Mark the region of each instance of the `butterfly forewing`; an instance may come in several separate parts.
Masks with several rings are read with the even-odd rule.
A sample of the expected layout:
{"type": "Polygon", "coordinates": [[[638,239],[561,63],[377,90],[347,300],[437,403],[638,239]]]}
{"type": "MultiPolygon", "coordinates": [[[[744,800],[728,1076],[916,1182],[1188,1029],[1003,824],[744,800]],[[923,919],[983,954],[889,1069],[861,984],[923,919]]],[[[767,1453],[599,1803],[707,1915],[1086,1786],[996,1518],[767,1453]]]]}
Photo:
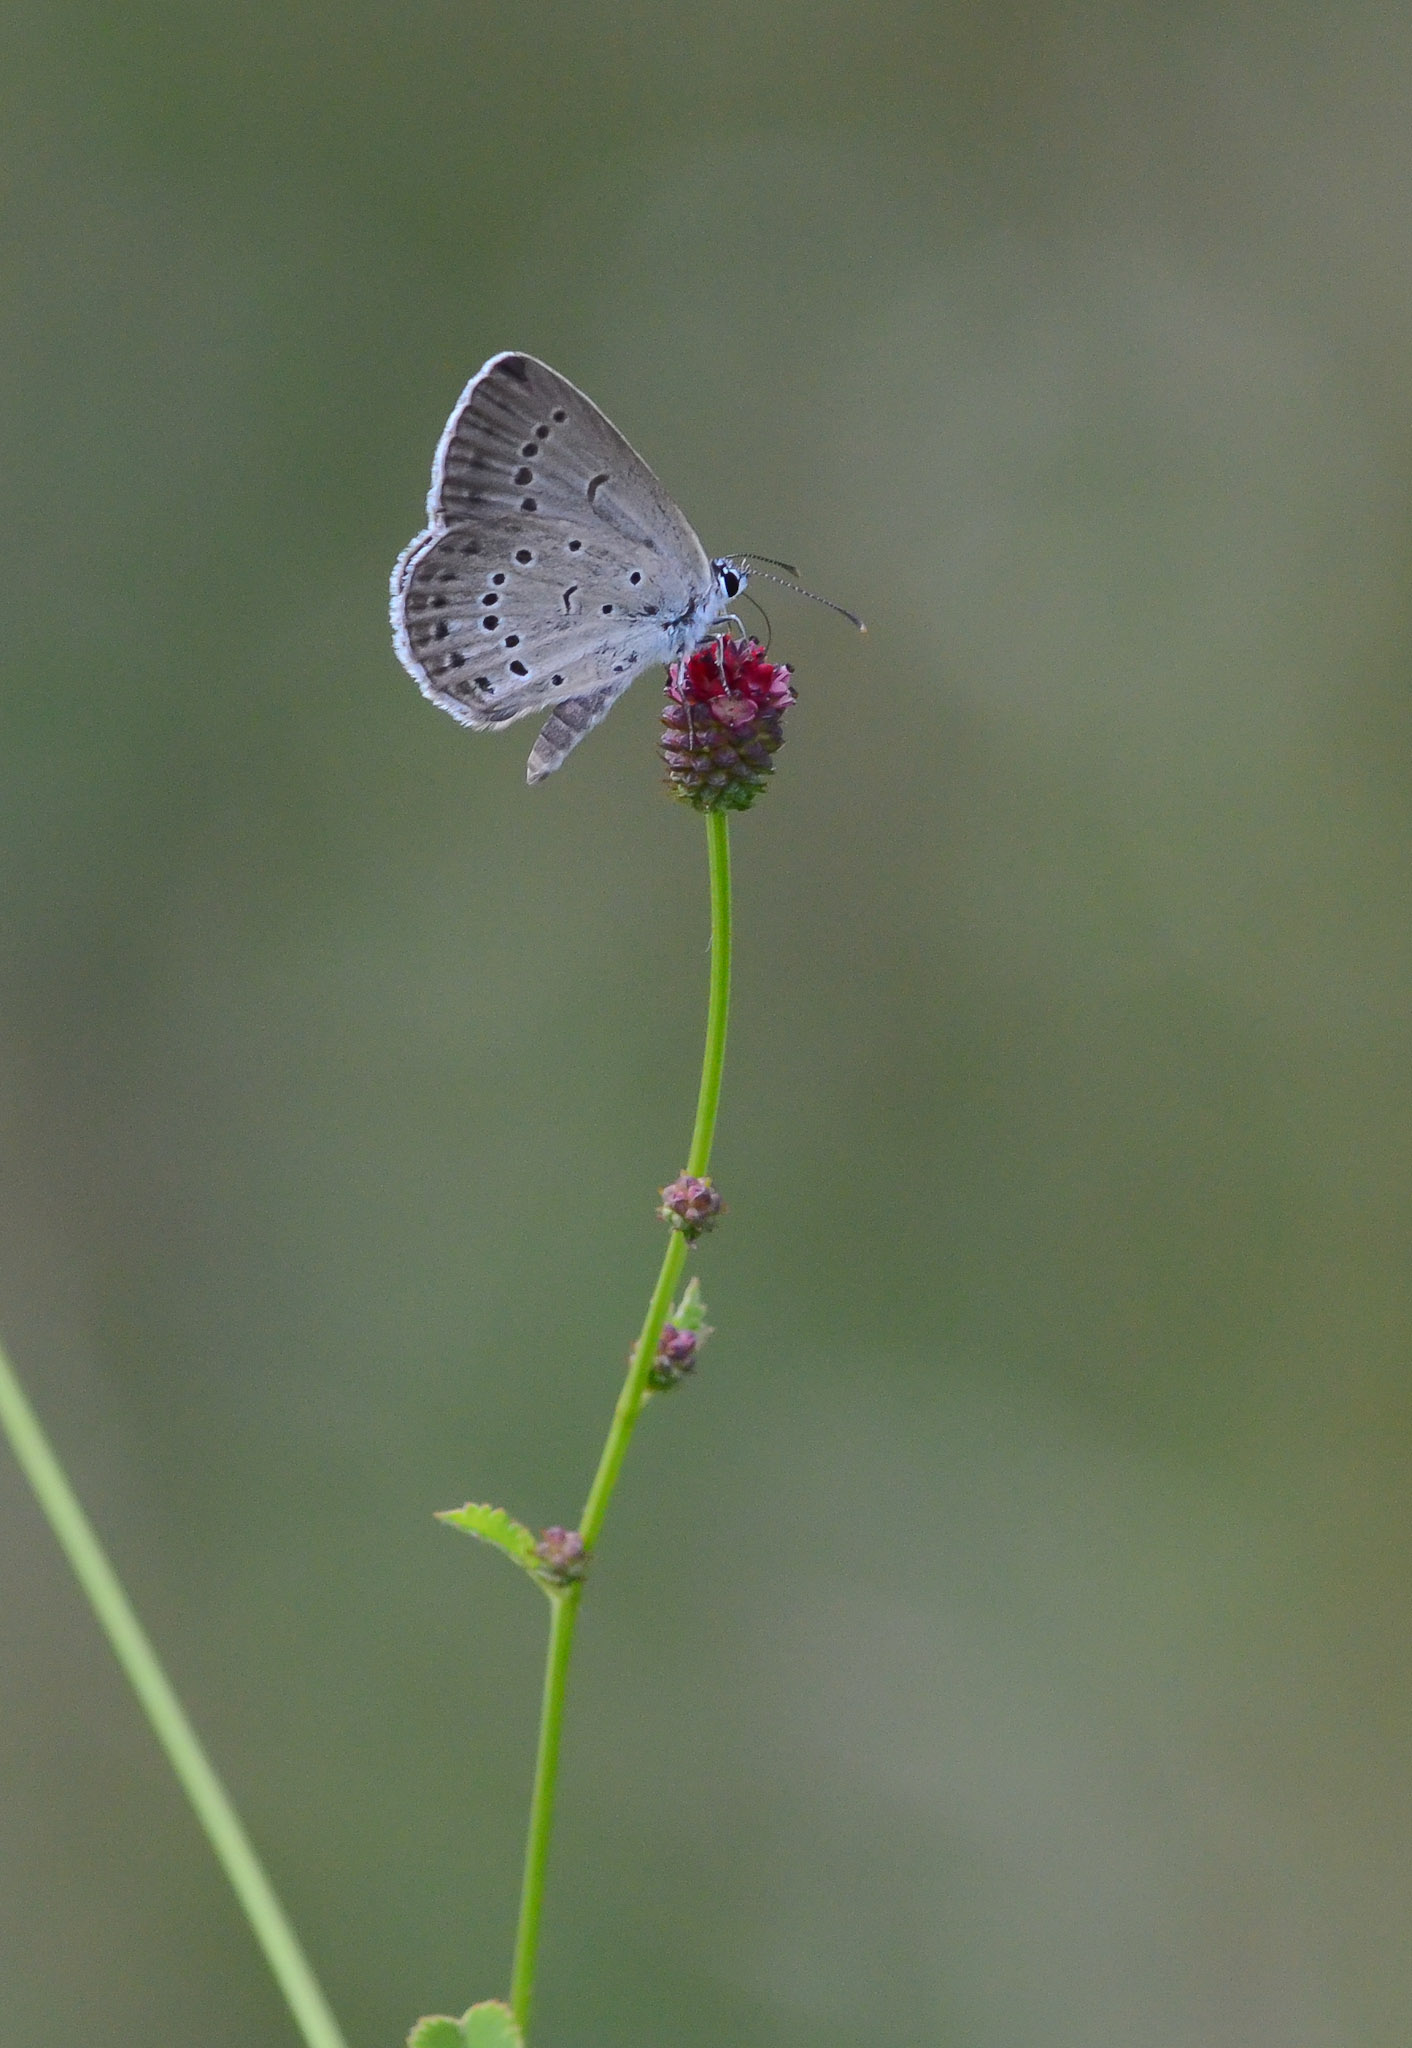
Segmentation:
{"type": "Polygon", "coordinates": [[[697,536],[649,467],[592,401],[545,364],[522,354],[493,356],[466,388],[442,435],[434,466],[427,513],[432,523],[458,524],[488,510],[582,522],[586,516],[680,568],[690,562],[698,587],[709,581],[709,564],[697,536]]]}

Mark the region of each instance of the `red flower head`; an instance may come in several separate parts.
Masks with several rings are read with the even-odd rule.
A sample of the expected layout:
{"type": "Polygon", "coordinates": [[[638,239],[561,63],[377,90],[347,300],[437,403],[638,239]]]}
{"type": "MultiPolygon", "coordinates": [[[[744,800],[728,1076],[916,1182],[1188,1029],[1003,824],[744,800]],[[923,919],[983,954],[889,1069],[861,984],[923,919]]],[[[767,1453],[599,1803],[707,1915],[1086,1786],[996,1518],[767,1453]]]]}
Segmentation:
{"type": "Polygon", "coordinates": [[[771,664],[759,642],[719,636],[669,667],[660,743],[668,780],[677,795],[701,811],[747,809],[761,791],[773,769],[772,757],[782,743],[782,715],[797,700],[788,666],[771,664]]]}

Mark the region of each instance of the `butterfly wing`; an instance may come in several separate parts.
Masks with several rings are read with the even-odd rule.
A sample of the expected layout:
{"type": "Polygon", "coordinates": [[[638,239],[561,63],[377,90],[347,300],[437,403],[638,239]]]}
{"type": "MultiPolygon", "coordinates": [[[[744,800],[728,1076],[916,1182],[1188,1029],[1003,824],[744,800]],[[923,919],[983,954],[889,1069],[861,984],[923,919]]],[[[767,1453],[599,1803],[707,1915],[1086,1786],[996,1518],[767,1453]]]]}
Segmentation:
{"type": "Polygon", "coordinates": [[[528,758],[527,780],[531,786],[538,784],[559,767],[582,738],[605,718],[627,685],[630,677],[619,683],[609,683],[566,700],[552,711],[543,724],[528,758]]]}
{"type": "Polygon", "coordinates": [[[482,730],[550,709],[553,713],[531,759],[530,780],[541,780],[601,718],[640,668],[700,639],[718,602],[714,572],[696,535],[645,463],[592,402],[549,367],[525,355],[493,356],[465,390],[438,444],[428,502],[429,528],[407,548],[393,573],[391,610],[397,653],[426,695],[468,726],[482,730]]]}

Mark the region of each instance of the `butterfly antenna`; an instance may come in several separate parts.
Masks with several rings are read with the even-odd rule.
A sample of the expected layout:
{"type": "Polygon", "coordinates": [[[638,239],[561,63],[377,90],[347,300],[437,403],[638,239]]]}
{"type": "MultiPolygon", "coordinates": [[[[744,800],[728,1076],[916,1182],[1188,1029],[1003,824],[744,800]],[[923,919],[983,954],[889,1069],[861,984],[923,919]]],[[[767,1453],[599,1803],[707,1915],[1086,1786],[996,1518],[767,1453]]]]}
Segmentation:
{"type": "MultiPolygon", "coordinates": [[[[785,577],[764,570],[760,572],[763,579],[787,588],[812,601],[818,602],[849,620],[862,634],[868,631],[863,620],[850,610],[808,589],[804,586],[785,577]]],[[[765,557],[745,555],[733,558],[749,567],[756,562],[771,560],[765,557]]]]}
{"type": "Polygon", "coordinates": [[[763,562],[777,569],[783,570],[788,576],[797,577],[800,573],[799,569],[790,563],[753,553],[733,556],[732,559],[748,562],[763,562]]]}

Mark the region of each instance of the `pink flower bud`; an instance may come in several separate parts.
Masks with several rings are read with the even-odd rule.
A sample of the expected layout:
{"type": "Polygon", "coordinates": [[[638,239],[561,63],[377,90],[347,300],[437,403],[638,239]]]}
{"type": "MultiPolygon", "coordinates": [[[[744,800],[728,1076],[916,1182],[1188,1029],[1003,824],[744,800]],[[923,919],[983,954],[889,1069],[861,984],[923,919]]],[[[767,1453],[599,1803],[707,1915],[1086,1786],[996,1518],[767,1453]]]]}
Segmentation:
{"type": "Polygon", "coordinates": [[[566,1586],[583,1580],[587,1573],[588,1553],[582,1536],[577,1532],[554,1525],[544,1530],[535,1548],[543,1577],[558,1586],[566,1586]]]}
{"type": "Polygon", "coordinates": [[[684,1174],[661,1191],[662,1201],[657,1213],[662,1219],[680,1231],[690,1241],[712,1228],[723,1208],[721,1197],[709,1179],[684,1174]]]}

